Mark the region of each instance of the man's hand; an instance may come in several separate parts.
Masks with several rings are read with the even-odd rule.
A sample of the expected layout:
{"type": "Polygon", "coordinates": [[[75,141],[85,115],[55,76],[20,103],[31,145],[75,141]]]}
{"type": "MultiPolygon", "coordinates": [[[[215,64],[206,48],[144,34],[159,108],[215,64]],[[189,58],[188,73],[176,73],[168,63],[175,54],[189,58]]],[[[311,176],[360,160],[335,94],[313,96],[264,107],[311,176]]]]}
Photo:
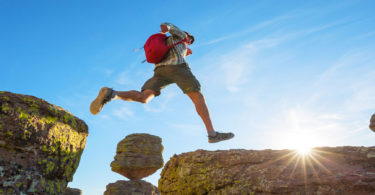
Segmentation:
{"type": "Polygon", "coordinates": [[[162,33],[167,33],[169,30],[167,26],[163,24],[161,26],[160,24],[161,32],[162,33]]]}
{"type": "Polygon", "coordinates": [[[189,48],[187,48],[186,56],[188,56],[192,54],[192,50],[189,48]]]}

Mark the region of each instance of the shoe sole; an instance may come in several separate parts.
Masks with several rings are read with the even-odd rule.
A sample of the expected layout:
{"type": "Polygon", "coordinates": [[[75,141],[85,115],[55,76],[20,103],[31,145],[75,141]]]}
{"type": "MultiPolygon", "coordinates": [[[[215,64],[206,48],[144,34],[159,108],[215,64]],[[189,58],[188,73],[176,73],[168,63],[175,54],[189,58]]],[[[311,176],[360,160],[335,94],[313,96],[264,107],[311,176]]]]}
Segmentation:
{"type": "Polygon", "coordinates": [[[105,98],[108,94],[110,90],[109,88],[105,87],[103,87],[100,91],[98,95],[95,100],[91,103],[90,108],[90,112],[94,115],[98,114],[101,110],[103,106],[102,103],[105,98]]]}
{"type": "Polygon", "coordinates": [[[234,136],[233,134],[233,136],[225,139],[220,140],[216,140],[212,141],[210,140],[207,142],[211,143],[215,143],[228,140],[233,138],[234,136]]]}

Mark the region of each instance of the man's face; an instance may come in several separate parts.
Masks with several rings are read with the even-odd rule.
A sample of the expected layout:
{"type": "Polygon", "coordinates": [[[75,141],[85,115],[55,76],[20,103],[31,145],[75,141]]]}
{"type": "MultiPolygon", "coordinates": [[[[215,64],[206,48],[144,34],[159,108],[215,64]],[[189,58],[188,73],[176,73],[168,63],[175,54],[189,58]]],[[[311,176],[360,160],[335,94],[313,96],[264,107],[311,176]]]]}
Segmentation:
{"type": "Polygon", "coordinates": [[[190,36],[187,36],[187,44],[189,44],[190,45],[192,40],[190,36]]]}

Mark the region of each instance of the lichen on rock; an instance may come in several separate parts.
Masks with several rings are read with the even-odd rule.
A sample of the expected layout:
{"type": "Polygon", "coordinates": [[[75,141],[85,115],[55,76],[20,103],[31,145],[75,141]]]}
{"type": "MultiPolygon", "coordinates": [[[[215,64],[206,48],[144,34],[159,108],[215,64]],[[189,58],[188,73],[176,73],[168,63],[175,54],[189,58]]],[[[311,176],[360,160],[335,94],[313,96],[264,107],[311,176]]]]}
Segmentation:
{"type": "Polygon", "coordinates": [[[73,175],[79,163],[81,155],[85,147],[88,128],[84,121],[79,119],[63,109],[36,97],[6,92],[1,92],[0,97],[0,187],[3,194],[26,193],[45,194],[61,194],[66,188],[68,182],[72,181],[73,175]]]}

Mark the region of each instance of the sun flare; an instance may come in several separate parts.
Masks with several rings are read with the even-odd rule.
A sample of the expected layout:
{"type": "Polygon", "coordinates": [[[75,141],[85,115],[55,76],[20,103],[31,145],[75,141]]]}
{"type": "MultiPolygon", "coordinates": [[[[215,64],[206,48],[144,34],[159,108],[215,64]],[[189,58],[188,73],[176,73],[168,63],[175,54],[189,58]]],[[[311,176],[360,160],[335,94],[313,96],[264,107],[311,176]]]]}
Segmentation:
{"type": "Polygon", "coordinates": [[[312,148],[310,147],[306,147],[302,146],[302,147],[296,149],[297,153],[304,156],[310,154],[312,148]]]}
{"type": "Polygon", "coordinates": [[[283,141],[279,142],[283,145],[283,148],[287,148],[293,150],[294,150],[300,155],[304,156],[309,155],[313,147],[314,148],[318,143],[319,145],[318,139],[313,136],[309,136],[305,134],[294,134],[290,135],[284,135],[284,136],[281,140],[283,141]]]}

